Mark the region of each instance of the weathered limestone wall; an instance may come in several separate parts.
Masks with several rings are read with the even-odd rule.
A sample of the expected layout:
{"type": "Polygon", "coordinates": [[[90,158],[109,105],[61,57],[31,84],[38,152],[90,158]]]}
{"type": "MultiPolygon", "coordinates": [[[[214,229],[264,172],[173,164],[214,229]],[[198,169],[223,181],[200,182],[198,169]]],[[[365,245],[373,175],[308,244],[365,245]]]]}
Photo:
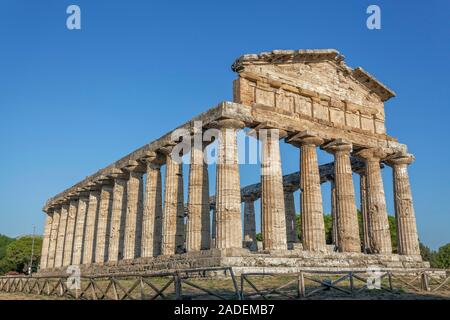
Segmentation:
{"type": "Polygon", "coordinates": [[[235,96],[234,101],[248,105],[258,104],[275,108],[282,112],[287,112],[294,115],[305,116],[315,120],[325,121],[342,128],[347,127],[378,134],[385,134],[383,99],[393,95],[389,90],[382,90],[385,97],[373,92],[374,84],[362,85],[359,80],[370,79],[368,74],[360,68],[353,70],[342,63],[343,57],[333,50],[320,51],[309,54],[300,54],[293,51],[281,52],[276,51],[258,55],[248,55],[241,57],[241,62],[237,61],[235,70],[239,72],[239,77],[235,82],[235,96]]]}

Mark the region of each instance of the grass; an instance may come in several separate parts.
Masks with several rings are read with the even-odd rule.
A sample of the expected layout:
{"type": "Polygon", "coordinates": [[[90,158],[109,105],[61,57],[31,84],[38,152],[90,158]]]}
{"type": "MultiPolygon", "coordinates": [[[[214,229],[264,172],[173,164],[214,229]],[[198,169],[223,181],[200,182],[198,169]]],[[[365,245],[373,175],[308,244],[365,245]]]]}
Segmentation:
{"type": "MultiPolygon", "coordinates": [[[[392,284],[394,289],[392,292],[384,290],[370,290],[366,289],[350,294],[335,289],[319,290],[314,294],[301,299],[390,299],[450,299],[450,289],[442,288],[437,292],[429,292],[417,291],[398,280],[393,277],[392,284]]],[[[198,286],[206,289],[211,292],[229,299],[236,298],[235,289],[231,278],[189,278],[187,283],[182,284],[183,299],[216,299],[218,298],[190,285],[198,286]]],[[[297,282],[298,278],[294,275],[277,275],[275,276],[249,276],[248,278],[259,291],[266,293],[265,297],[271,299],[282,299],[297,298],[298,289],[297,282]],[[269,292],[282,286],[278,293],[269,292]]],[[[121,297],[131,288],[135,286],[129,294],[132,298],[138,299],[142,295],[146,300],[155,295],[156,291],[148,284],[139,282],[132,278],[122,278],[117,280],[117,292],[121,297]]],[[[325,280],[330,284],[342,276],[308,275],[309,279],[305,279],[306,295],[319,288],[323,288],[316,282],[310,279],[325,280]]],[[[0,292],[0,299],[13,299],[17,300],[28,299],[58,299],[55,295],[51,296],[0,292]]],[[[146,278],[157,290],[161,290],[173,278],[167,277],[146,278]]],[[[258,299],[262,298],[248,282],[244,281],[243,291],[246,299],[258,299]]],[[[104,293],[110,284],[109,280],[96,280],[97,292],[100,296],[100,291],[104,293]]],[[[172,282],[163,292],[166,298],[172,299],[176,297],[174,286],[172,282]]],[[[339,288],[348,291],[351,285],[348,278],[335,285],[339,288]]],[[[354,279],[353,285],[356,291],[364,286],[364,282],[354,279]]],[[[114,292],[111,286],[105,296],[110,299],[114,299],[114,292]]],[[[384,278],[381,283],[384,288],[389,288],[388,278],[384,278]]],[[[85,298],[91,299],[93,292],[91,287],[86,293],[85,298]]],[[[237,277],[236,281],[239,289],[241,288],[241,278],[237,277]]],[[[82,283],[83,289],[88,286],[89,282],[85,279],[82,283]]],[[[403,281],[409,281],[413,278],[403,277],[403,281]]],[[[420,285],[415,281],[415,287],[420,285]]],[[[430,283],[435,287],[437,283],[430,283]]]]}

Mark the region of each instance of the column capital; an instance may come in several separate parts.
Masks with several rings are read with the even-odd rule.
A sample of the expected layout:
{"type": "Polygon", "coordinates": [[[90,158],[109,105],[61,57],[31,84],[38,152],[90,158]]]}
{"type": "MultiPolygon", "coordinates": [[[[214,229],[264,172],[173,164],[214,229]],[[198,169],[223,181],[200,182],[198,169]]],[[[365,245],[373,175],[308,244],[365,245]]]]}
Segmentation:
{"type": "Polygon", "coordinates": [[[149,165],[157,167],[161,166],[164,162],[164,157],[161,153],[153,151],[149,151],[145,153],[143,157],[139,159],[140,162],[144,164],[148,167],[149,165]]]}
{"type": "Polygon", "coordinates": [[[257,138],[258,139],[262,139],[272,137],[275,133],[276,132],[278,133],[277,138],[281,139],[285,138],[287,135],[287,131],[282,129],[277,128],[266,123],[260,123],[255,127],[250,130],[247,134],[249,136],[253,136],[257,138]]]}
{"type": "Polygon", "coordinates": [[[386,164],[392,167],[398,165],[410,165],[415,159],[415,157],[411,154],[400,153],[396,153],[388,157],[385,161],[386,164]]]}
{"type": "Polygon", "coordinates": [[[113,168],[109,174],[106,176],[115,180],[118,179],[126,179],[130,176],[122,170],[121,169],[113,168]]]}
{"type": "Polygon", "coordinates": [[[380,160],[386,157],[387,155],[385,151],[384,151],[380,148],[366,148],[360,150],[355,153],[355,156],[361,158],[365,160],[380,160]]]}
{"type": "Polygon", "coordinates": [[[211,126],[216,128],[219,129],[225,128],[230,129],[241,129],[245,127],[245,123],[242,121],[234,119],[228,118],[224,119],[223,119],[215,121],[211,126]]]}
{"type": "Polygon", "coordinates": [[[97,183],[93,182],[89,182],[83,189],[84,189],[84,191],[97,191],[101,188],[100,187],[97,183]]]}
{"type": "Polygon", "coordinates": [[[299,186],[295,184],[287,184],[283,186],[284,192],[290,192],[292,193],[298,190],[299,188],[299,186]]]}
{"type": "Polygon", "coordinates": [[[75,192],[70,192],[66,197],[69,202],[74,201],[75,201],[79,198],[79,194],[78,193],[74,191],[75,192]]]}
{"type": "Polygon", "coordinates": [[[89,192],[85,190],[82,188],[78,188],[77,190],[78,198],[81,199],[87,199],[89,196],[89,192]]]}
{"type": "Polygon", "coordinates": [[[353,147],[352,143],[343,139],[337,139],[329,142],[322,146],[321,145],[321,149],[327,152],[334,154],[339,152],[348,153],[352,152],[353,147]]]}
{"type": "Polygon", "coordinates": [[[55,209],[53,207],[49,207],[47,208],[46,208],[42,211],[47,215],[53,214],[53,213],[55,209]]]}
{"type": "Polygon", "coordinates": [[[101,175],[95,182],[97,185],[101,187],[105,185],[112,185],[114,179],[109,176],[105,175],[101,175]]]}
{"type": "Polygon", "coordinates": [[[257,200],[258,199],[257,195],[253,194],[249,194],[251,195],[244,195],[242,196],[243,202],[253,202],[257,200]]]}
{"type": "Polygon", "coordinates": [[[139,173],[143,173],[146,171],[146,167],[141,163],[137,161],[133,160],[131,160],[121,169],[124,171],[130,173],[135,172],[139,173]]]}
{"type": "Polygon", "coordinates": [[[293,134],[285,139],[285,142],[288,143],[292,144],[298,147],[300,147],[306,145],[310,145],[319,146],[323,144],[324,140],[316,135],[308,131],[302,131],[293,134]]]}
{"type": "Polygon", "coordinates": [[[178,144],[175,142],[173,142],[168,144],[158,149],[158,151],[162,156],[162,164],[164,164],[167,160],[168,157],[173,158],[171,159],[176,160],[177,163],[180,164],[182,163],[182,159],[181,158],[185,155],[181,153],[185,150],[181,149],[179,150],[180,154],[178,155],[179,159],[176,159],[176,157],[173,157],[173,151],[174,147],[178,144]]]}

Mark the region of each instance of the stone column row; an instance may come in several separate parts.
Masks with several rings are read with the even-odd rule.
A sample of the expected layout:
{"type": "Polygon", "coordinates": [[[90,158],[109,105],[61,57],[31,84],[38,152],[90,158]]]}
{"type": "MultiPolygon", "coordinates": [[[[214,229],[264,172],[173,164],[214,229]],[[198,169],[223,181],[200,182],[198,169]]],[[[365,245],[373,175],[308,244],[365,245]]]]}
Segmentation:
{"type": "MultiPolygon", "coordinates": [[[[41,268],[54,268],[75,264],[87,264],[172,254],[209,249],[214,238],[214,247],[219,249],[240,248],[244,246],[256,251],[256,234],[253,199],[245,199],[244,221],[245,226],[243,239],[241,213],[241,199],[236,132],[245,125],[237,120],[226,119],[216,122],[219,133],[216,184],[216,205],[214,209],[212,232],[210,219],[207,166],[204,161],[204,144],[192,147],[189,181],[188,212],[186,231],[184,213],[182,164],[176,160],[169,147],[161,150],[164,154],[149,153],[141,162],[132,161],[121,170],[116,170],[108,176],[102,177],[59,205],[49,210],[45,228],[41,264],[41,268]],[[166,163],[164,207],[162,205],[161,166],[166,163]],[[144,192],[143,173],[147,174],[144,192]]],[[[333,240],[340,252],[360,252],[361,248],[350,159],[353,145],[342,140],[334,140],[324,145],[324,140],[307,132],[301,132],[286,140],[300,148],[301,227],[303,248],[309,251],[325,251],[326,247],[319,170],[316,148],[320,146],[334,155],[335,161],[332,192],[333,240]]],[[[399,254],[419,255],[417,233],[407,167],[414,158],[409,155],[392,156],[388,158],[377,149],[362,149],[355,154],[365,161],[365,168],[361,172],[361,200],[364,232],[363,247],[365,252],[387,254],[392,252],[384,191],[379,162],[385,160],[393,169],[396,218],[399,237],[399,254]]],[[[261,175],[261,201],[263,249],[268,250],[284,250],[291,244],[297,241],[293,190],[284,190],[280,156],[279,141],[286,133],[277,129],[259,127],[255,131],[262,144],[261,175]]]]}

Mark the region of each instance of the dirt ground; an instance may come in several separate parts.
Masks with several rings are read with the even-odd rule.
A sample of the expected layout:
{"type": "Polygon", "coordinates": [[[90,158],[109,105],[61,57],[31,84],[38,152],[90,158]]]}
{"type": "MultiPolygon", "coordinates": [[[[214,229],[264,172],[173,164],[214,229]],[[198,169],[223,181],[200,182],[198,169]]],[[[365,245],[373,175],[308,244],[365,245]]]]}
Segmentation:
{"type": "MultiPolygon", "coordinates": [[[[354,292],[350,293],[350,283],[348,278],[333,284],[338,288],[327,288],[320,285],[311,275],[311,279],[305,279],[305,291],[306,295],[299,300],[424,300],[435,300],[450,299],[450,283],[436,291],[427,292],[416,290],[420,288],[420,283],[411,283],[416,289],[395,278],[392,282],[393,290],[369,290],[364,287],[365,283],[358,280],[353,282],[354,292]]],[[[243,290],[244,298],[250,300],[263,298],[262,293],[266,299],[298,299],[298,283],[295,276],[280,276],[273,277],[268,276],[258,277],[249,277],[247,281],[243,281],[243,290]]],[[[190,279],[182,284],[183,299],[189,300],[210,299],[218,299],[198,288],[204,288],[208,291],[229,299],[236,299],[236,291],[233,283],[230,279],[190,279]]],[[[144,283],[138,284],[136,279],[118,279],[116,290],[121,298],[125,292],[134,287],[125,298],[139,299],[142,295],[146,300],[155,295],[155,288],[161,290],[172,278],[148,278],[154,289],[144,283]]],[[[71,299],[59,297],[55,295],[50,296],[31,294],[0,292],[0,300],[38,300],[71,299]]],[[[104,294],[108,300],[115,298],[109,281],[95,281],[99,296],[104,294]]],[[[165,299],[175,299],[175,294],[173,283],[163,291],[165,299]]],[[[314,278],[319,281],[323,280],[331,284],[339,278],[330,276],[326,279],[314,278]]],[[[92,289],[87,289],[84,298],[92,299],[92,289]]],[[[382,287],[387,289],[389,285],[387,279],[382,279],[382,287]]],[[[236,277],[236,284],[241,290],[241,277],[236,277]]],[[[88,288],[89,282],[82,282],[82,288],[88,288]]],[[[431,289],[436,288],[439,282],[431,283],[431,289]]],[[[401,279],[405,282],[409,279],[401,279]]]]}

